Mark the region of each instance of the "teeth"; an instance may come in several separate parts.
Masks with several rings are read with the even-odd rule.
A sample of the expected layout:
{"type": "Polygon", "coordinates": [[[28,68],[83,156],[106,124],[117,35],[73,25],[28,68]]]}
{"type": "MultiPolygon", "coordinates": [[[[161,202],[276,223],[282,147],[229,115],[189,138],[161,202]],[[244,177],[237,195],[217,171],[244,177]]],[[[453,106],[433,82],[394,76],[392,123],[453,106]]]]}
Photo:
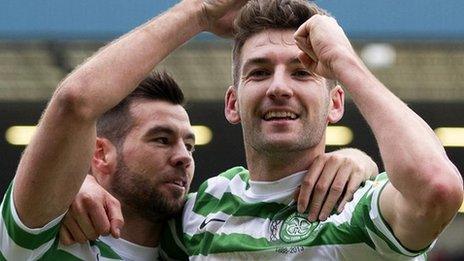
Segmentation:
{"type": "Polygon", "coordinates": [[[296,114],[295,114],[291,112],[277,111],[274,111],[266,113],[264,119],[267,120],[274,118],[286,118],[295,119],[297,118],[296,114]]]}

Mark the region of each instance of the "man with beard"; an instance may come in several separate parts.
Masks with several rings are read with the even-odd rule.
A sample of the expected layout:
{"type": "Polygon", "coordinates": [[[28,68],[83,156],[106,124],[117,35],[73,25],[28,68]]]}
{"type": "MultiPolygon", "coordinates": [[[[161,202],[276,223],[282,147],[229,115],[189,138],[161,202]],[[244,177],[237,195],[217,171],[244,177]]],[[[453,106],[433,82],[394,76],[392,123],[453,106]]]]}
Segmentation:
{"type": "MultiPolygon", "coordinates": [[[[155,260],[158,256],[159,232],[164,220],[182,208],[194,170],[192,155],[195,139],[188,115],[182,106],[183,96],[175,82],[165,74],[158,74],[145,79],[158,63],[176,47],[188,40],[191,35],[179,30],[167,30],[163,24],[166,20],[179,29],[191,24],[191,20],[177,19],[178,14],[196,4],[192,1],[186,1],[177,5],[169,12],[151,20],[103,48],[75,70],[59,84],[40,120],[36,133],[22,155],[15,177],[2,202],[0,259],[13,260],[98,260],[102,258],[133,260],[155,260]],[[102,223],[102,227],[113,227],[113,236],[125,238],[119,240],[109,237],[85,244],[66,246],[59,243],[58,234],[61,220],[90,170],[100,183],[122,200],[126,218],[125,226],[119,231],[121,220],[112,217],[110,223],[102,223]]],[[[217,10],[215,20],[227,15],[234,10],[217,10]]],[[[75,224],[84,227],[90,221],[83,217],[75,224]]],[[[120,213],[110,212],[109,216],[120,216],[120,213]]],[[[108,204],[118,204],[116,200],[108,204]]]]}
{"type": "MultiPolygon", "coordinates": [[[[37,134],[23,155],[16,175],[2,202],[2,223],[1,254],[2,260],[98,260],[102,258],[128,260],[153,260],[158,258],[158,236],[165,219],[181,210],[193,176],[194,166],[192,155],[195,139],[188,115],[183,106],[183,94],[175,82],[165,73],[157,73],[146,78],[122,101],[98,118],[98,122],[90,123],[94,116],[80,114],[69,106],[76,106],[75,96],[63,97],[69,85],[64,81],[52,99],[39,125],[37,134]],[[113,236],[103,236],[93,242],[70,246],[59,244],[58,234],[60,222],[89,169],[89,163],[94,178],[121,201],[126,219],[125,226],[119,231],[123,221],[117,218],[122,214],[105,210],[112,219],[111,223],[100,225],[114,227],[113,236]]],[[[85,226],[89,221],[84,218],[72,225],[85,226]]],[[[91,89],[96,85],[85,84],[80,91],[91,89]]],[[[118,200],[109,198],[107,204],[118,205],[118,200]]],[[[79,72],[79,68],[70,78],[79,72]]],[[[97,99],[92,106],[97,106],[97,99]]]]}
{"type": "Polygon", "coordinates": [[[21,158],[16,175],[2,202],[0,260],[97,260],[104,259],[149,260],[157,259],[160,232],[165,220],[181,209],[193,175],[194,165],[192,155],[195,139],[186,110],[182,107],[183,96],[177,84],[164,73],[147,76],[159,62],[177,47],[202,30],[220,33],[228,32],[221,23],[230,24],[235,12],[243,5],[244,1],[233,1],[224,6],[208,2],[208,17],[201,8],[206,2],[188,0],[180,3],[169,11],[143,25],[103,48],[61,82],[50,101],[38,125],[37,131],[21,158]],[[111,231],[113,236],[99,237],[96,241],[68,246],[60,244],[57,235],[63,217],[81,186],[89,169],[98,182],[120,200],[125,218],[125,226],[121,229],[120,213],[112,211],[111,205],[119,204],[114,198],[107,197],[108,203],[97,210],[107,213],[110,217],[108,223],[91,220],[92,216],[81,217],[69,224],[69,230],[84,228],[94,222],[101,227],[96,233],[111,231]],[[194,17],[183,10],[198,10],[194,17]]]}
{"type": "MultiPolygon", "coordinates": [[[[236,21],[233,60],[234,83],[227,91],[225,102],[225,114],[229,122],[242,125],[248,170],[241,167],[232,168],[202,184],[197,193],[188,198],[182,217],[170,223],[161,243],[162,254],[173,258],[245,260],[277,260],[300,259],[337,260],[423,260],[439,234],[457,213],[463,198],[462,178],[454,165],[449,161],[442,146],[428,125],[375,78],[360,60],[337,22],[315,5],[302,0],[251,0],[240,12],[236,21]],[[312,212],[325,194],[315,194],[311,196],[308,221],[304,206],[294,204],[293,196],[308,169],[310,177],[321,163],[317,160],[325,151],[325,131],[327,124],[336,122],[343,116],[344,92],[337,82],[343,84],[374,133],[385,166],[386,172],[356,191],[354,198],[340,213],[312,212]]],[[[196,15],[197,8],[183,9],[179,19],[196,15]]],[[[166,25],[177,30],[186,30],[191,37],[196,31],[190,27],[177,28],[173,25],[166,25]]],[[[228,9],[233,1],[215,1],[228,9]]],[[[314,192],[321,189],[316,184],[314,192]]],[[[336,192],[341,187],[333,187],[336,192]]]]}
{"type": "MultiPolygon", "coordinates": [[[[251,0],[240,12],[235,23],[233,62],[233,86],[229,87],[225,101],[225,115],[229,122],[242,125],[248,170],[240,167],[233,168],[202,184],[196,195],[188,199],[181,218],[170,224],[168,233],[162,238],[161,247],[168,256],[181,259],[274,260],[423,260],[439,234],[457,213],[463,198],[463,188],[461,175],[449,160],[441,144],[428,125],[375,78],[358,57],[336,20],[314,4],[303,0],[251,0]],[[325,131],[327,124],[336,122],[343,116],[344,92],[337,82],[344,86],[375,135],[386,171],[355,193],[353,201],[347,204],[342,212],[320,217],[320,222],[312,212],[307,220],[303,208],[294,204],[292,194],[303,179],[304,170],[317,163],[315,159],[325,151],[325,131]]],[[[315,195],[311,200],[310,211],[314,206],[315,195]]]]}
{"type": "MultiPolygon", "coordinates": [[[[463,197],[462,178],[454,165],[449,161],[442,146],[428,125],[375,78],[363,64],[336,21],[315,5],[302,0],[251,0],[240,12],[236,22],[233,63],[234,83],[227,92],[225,114],[229,122],[242,125],[248,170],[241,167],[233,168],[203,183],[196,194],[187,200],[182,217],[169,223],[169,228],[161,243],[162,254],[173,258],[245,260],[277,260],[300,259],[337,260],[423,260],[439,234],[457,213],[463,197]],[[317,216],[312,210],[325,194],[312,194],[308,221],[304,206],[294,204],[293,195],[303,180],[307,169],[318,168],[318,159],[325,151],[325,131],[327,124],[336,122],[343,116],[344,92],[337,82],[343,84],[374,133],[385,166],[386,172],[356,191],[353,201],[347,204],[343,212],[317,216]]],[[[174,23],[165,25],[192,37],[197,31],[192,26],[178,27],[174,23]]],[[[179,20],[194,16],[199,11],[195,6],[181,10],[179,20]]],[[[234,1],[215,1],[227,10],[234,1]]],[[[207,1],[203,12],[208,14],[212,1],[207,1]]],[[[212,24],[204,23],[206,29],[212,24]]]]}

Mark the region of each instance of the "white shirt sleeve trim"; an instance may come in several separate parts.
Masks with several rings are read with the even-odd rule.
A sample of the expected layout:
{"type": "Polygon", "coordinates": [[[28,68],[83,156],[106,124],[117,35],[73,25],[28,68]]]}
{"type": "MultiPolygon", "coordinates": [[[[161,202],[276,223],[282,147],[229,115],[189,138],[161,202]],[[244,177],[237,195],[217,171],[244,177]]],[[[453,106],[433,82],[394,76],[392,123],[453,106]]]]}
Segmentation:
{"type": "Polygon", "coordinates": [[[60,223],[67,211],[52,220],[48,223],[42,227],[38,228],[30,228],[25,225],[20,219],[15,206],[14,197],[13,192],[14,194],[14,180],[13,182],[13,186],[11,192],[10,202],[11,214],[15,223],[23,230],[26,232],[36,235],[48,230],[49,229],[60,223]]]}
{"type": "Polygon", "coordinates": [[[384,188],[390,181],[385,181],[380,183],[384,184],[377,184],[377,187],[374,192],[372,197],[371,206],[370,216],[376,228],[380,230],[383,235],[398,249],[399,249],[402,254],[412,257],[414,257],[429,251],[435,245],[437,238],[425,249],[420,251],[414,252],[406,249],[397,239],[389,228],[389,225],[386,224],[381,214],[378,206],[379,206],[380,195],[384,188]]]}

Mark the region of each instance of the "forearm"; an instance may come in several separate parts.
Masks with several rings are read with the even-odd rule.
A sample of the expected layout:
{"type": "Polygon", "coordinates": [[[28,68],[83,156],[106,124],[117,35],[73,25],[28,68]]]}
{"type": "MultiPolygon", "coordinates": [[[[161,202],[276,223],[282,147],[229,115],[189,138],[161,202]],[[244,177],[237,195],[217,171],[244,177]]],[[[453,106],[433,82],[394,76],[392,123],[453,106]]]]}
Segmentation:
{"type": "Polygon", "coordinates": [[[39,227],[65,211],[78,191],[89,169],[91,157],[95,146],[96,124],[98,117],[118,103],[131,92],[163,58],[180,45],[202,30],[197,17],[201,5],[192,0],[183,2],[165,13],[134,30],[105,47],[73,72],[62,82],[52,98],[38,126],[37,132],[22,157],[15,179],[14,197],[18,212],[24,223],[31,227],[39,227]]]}
{"type": "Polygon", "coordinates": [[[350,93],[355,103],[371,128],[377,141],[385,168],[394,187],[406,198],[422,203],[427,200],[427,195],[434,199],[443,184],[455,184],[461,182],[459,174],[453,164],[449,161],[443,148],[433,131],[422,119],[386,88],[365,68],[363,64],[350,67],[353,71],[347,70],[345,75],[341,75],[339,79],[350,93]]]}
{"type": "Polygon", "coordinates": [[[385,189],[381,196],[380,206],[382,213],[396,235],[404,245],[411,249],[418,250],[427,247],[453,218],[462,200],[462,179],[456,168],[449,160],[441,144],[430,127],[416,114],[386,88],[368,71],[362,66],[362,72],[352,79],[342,81],[352,96],[354,101],[371,128],[377,141],[387,174],[392,185],[385,189]]]}
{"type": "Polygon", "coordinates": [[[103,48],[67,77],[60,86],[62,90],[58,91],[69,91],[78,97],[78,105],[84,109],[83,115],[94,119],[111,108],[132,91],[137,85],[142,80],[169,54],[202,30],[198,20],[201,4],[194,0],[193,1],[183,1],[171,9],[135,29],[103,48]],[[95,99],[104,92],[104,99],[95,99]]]}
{"type": "Polygon", "coordinates": [[[307,55],[305,61],[308,67],[313,69],[316,73],[330,79],[335,79],[342,83],[351,95],[354,102],[374,133],[380,150],[383,162],[391,183],[382,192],[380,199],[380,210],[395,234],[406,247],[417,249],[424,247],[432,241],[456,213],[462,201],[463,194],[462,179],[456,168],[448,159],[442,146],[428,125],[417,115],[378,81],[366,67],[354,51],[346,36],[335,20],[327,17],[315,15],[299,28],[295,35],[298,45],[307,55]],[[415,243],[412,239],[420,231],[421,241],[415,243]],[[306,44],[309,36],[312,45],[306,44]],[[310,56],[317,56],[311,62],[310,56]]]}

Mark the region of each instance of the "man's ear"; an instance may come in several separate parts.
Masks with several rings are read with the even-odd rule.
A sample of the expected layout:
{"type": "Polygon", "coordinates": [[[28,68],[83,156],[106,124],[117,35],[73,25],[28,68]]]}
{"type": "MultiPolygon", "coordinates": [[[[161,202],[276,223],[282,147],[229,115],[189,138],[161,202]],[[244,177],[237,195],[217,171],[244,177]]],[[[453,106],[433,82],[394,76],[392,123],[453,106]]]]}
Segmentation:
{"type": "Polygon", "coordinates": [[[334,123],[338,122],[342,117],[344,113],[344,92],[340,85],[338,85],[333,88],[329,91],[330,105],[328,115],[328,122],[333,124],[334,123]]]}
{"type": "Polygon", "coordinates": [[[240,118],[238,102],[237,97],[237,90],[238,89],[233,86],[229,86],[229,87],[226,93],[225,100],[225,116],[228,121],[232,124],[236,124],[240,123],[240,118]]]}
{"type": "Polygon", "coordinates": [[[117,165],[117,150],[115,146],[108,139],[102,138],[97,137],[95,149],[94,154],[92,160],[92,173],[96,176],[102,175],[103,176],[110,176],[116,171],[117,165]]]}

